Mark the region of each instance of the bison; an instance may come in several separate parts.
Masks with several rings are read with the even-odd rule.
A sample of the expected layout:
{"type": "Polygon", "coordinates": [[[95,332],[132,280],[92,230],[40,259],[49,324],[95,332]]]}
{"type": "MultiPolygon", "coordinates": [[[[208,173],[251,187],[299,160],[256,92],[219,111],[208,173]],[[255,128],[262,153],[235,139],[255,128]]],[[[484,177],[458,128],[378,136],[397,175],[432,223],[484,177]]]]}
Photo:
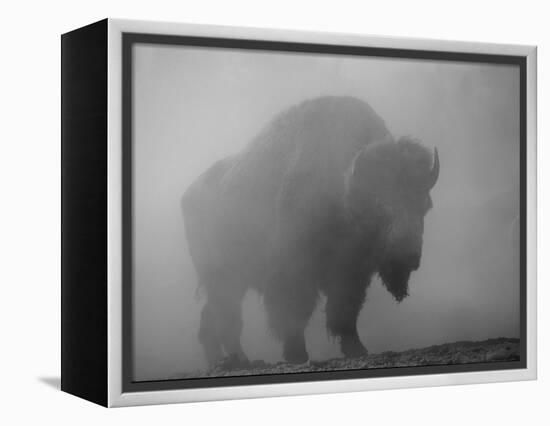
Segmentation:
{"type": "Polygon", "coordinates": [[[214,364],[226,355],[247,362],[240,341],[242,326],[241,306],[243,297],[249,288],[262,293],[270,329],[283,345],[283,357],[287,362],[301,363],[309,360],[303,332],[322,292],[326,296],[326,325],[329,332],[338,341],[344,357],[358,357],[368,353],[358,336],[356,321],[372,277],[377,273],[388,290],[398,302],[407,297],[409,276],[420,266],[425,215],[432,206],[430,191],[437,181],[440,167],[437,149],[432,152],[410,137],[394,140],[380,116],[366,103],[356,98],[330,96],[305,101],[280,113],[240,152],[215,163],[193,182],[183,195],[182,207],[189,250],[206,302],[202,310],[198,335],[209,363],[214,364]]]}

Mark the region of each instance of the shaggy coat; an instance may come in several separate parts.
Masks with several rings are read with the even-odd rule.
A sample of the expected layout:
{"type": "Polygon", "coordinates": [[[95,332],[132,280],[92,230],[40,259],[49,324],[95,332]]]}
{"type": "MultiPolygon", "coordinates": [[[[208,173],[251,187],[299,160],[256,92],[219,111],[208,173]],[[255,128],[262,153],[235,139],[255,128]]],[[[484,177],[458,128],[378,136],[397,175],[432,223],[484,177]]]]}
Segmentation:
{"type": "Polygon", "coordinates": [[[182,206],[190,253],[207,300],[202,311],[199,336],[209,362],[213,364],[225,355],[247,360],[239,342],[242,327],[241,303],[246,290],[253,288],[262,294],[270,328],[283,343],[283,356],[289,362],[305,362],[308,358],[304,337],[304,330],[322,291],[327,297],[326,314],[328,331],[337,338],[346,357],[362,356],[367,352],[357,334],[356,320],[365,298],[365,292],[373,274],[378,273],[389,291],[400,301],[407,295],[409,274],[420,265],[424,215],[431,206],[429,191],[437,179],[439,162],[436,156],[413,140],[405,138],[395,141],[382,120],[366,102],[350,97],[322,97],[291,107],[274,118],[240,153],[217,162],[199,177],[183,195],[182,206]]]}

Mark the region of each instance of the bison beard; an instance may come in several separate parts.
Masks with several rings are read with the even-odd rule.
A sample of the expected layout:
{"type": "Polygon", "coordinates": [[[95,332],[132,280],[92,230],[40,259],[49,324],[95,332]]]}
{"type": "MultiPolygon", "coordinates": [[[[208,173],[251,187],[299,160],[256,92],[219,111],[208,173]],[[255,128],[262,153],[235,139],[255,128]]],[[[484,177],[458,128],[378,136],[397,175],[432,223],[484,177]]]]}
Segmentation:
{"type": "Polygon", "coordinates": [[[305,362],[308,358],[303,332],[322,292],[327,296],[326,317],[328,331],[337,338],[344,356],[353,358],[367,353],[359,338],[356,323],[372,276],[378,273],[387,289],[399,302],[407,296],[409,275],[419,267],[424,216],[431,206],[429,191],[438,179],[440,159],[409,137],[394,141],[382,120],[365,102],[349,97],[323,97],[302,103],[281,113],[240,153],[217,162],[197,179],[184,194],[182,206],[190,254],[207,299],[202,311],[199,337],[209,363],[214,364],[226,355],[246,363],[246,356],[240,344],[242,326],[241,302],[249,288],[262,293],[270,328],[283,344],[283,357],[290,362],[305,362]]]}
{"type": "Polygon", "coordinates": [[[411,270],[402,264],[396,264],[388,263],[379,267],[379,274],[383,283],[395,299],[400,302],[406,297],[408,296],[408,283],[411,272],[411,270]]]}

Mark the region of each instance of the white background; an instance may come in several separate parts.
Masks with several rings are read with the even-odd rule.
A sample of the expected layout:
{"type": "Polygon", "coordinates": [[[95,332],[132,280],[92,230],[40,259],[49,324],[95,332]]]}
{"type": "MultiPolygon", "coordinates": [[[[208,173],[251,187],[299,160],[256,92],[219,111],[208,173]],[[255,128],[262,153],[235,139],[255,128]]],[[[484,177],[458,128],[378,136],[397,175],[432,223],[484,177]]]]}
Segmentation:
{"type": "Polygon", "coordinates": [[[249,1],[243,0],[97,1],[22,1],[1,5],[2,63],[0,67],[0,103],[1,107],[0,156],[0,235],[2,296],[0,300],[1,366],[0,424],[13,424],[202,424],[308,425],[329,424],[442,424],[446,425],[485,424],[547,424],[550,380],[547,358],[550,337],[545,326],[550,322],[548,290],[545,285],[549,275],[545,260],[548,250],[549,224],[542,219],[549,214],[548,183],[550,173],[539,167],[539,380],[534,382],[386,391],[362,393],[117,409],[107,410],[58,391],[60,347],[60,224],[60,34],[105,17],[112,17],[387,35],[509,43],[534,44],[539,45],[539,159],[539,165],[548,164],[550,152],[545,143],[548,133],[547,79],[550,57],[545,54],[550,45],[547,12],[542,1],[389,1],[305,1],[289,0],[249,1]]]}

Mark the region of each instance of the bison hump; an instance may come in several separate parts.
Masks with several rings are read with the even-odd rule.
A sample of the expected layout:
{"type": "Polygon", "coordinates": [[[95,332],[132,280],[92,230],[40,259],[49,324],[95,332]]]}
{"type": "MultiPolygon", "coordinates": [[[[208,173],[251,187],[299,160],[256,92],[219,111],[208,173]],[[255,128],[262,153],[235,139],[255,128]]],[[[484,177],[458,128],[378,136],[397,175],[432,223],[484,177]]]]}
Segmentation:
{"type": "Polygon", "coordinates": [[[255,186],[264,185],[266,190],[276,189],[288,171],[294,168],[324,168],[338,173],[344,171],[357,151],[365,145],[391,137],[382,118],[364,101],[351,97],[326,96],[305,101],[281,112],[265,126],[261,132],[237,155],[234,165],[227,172],[223,179],[224,185],[231,186],[242,186],[252,182],[255,186]]]}

